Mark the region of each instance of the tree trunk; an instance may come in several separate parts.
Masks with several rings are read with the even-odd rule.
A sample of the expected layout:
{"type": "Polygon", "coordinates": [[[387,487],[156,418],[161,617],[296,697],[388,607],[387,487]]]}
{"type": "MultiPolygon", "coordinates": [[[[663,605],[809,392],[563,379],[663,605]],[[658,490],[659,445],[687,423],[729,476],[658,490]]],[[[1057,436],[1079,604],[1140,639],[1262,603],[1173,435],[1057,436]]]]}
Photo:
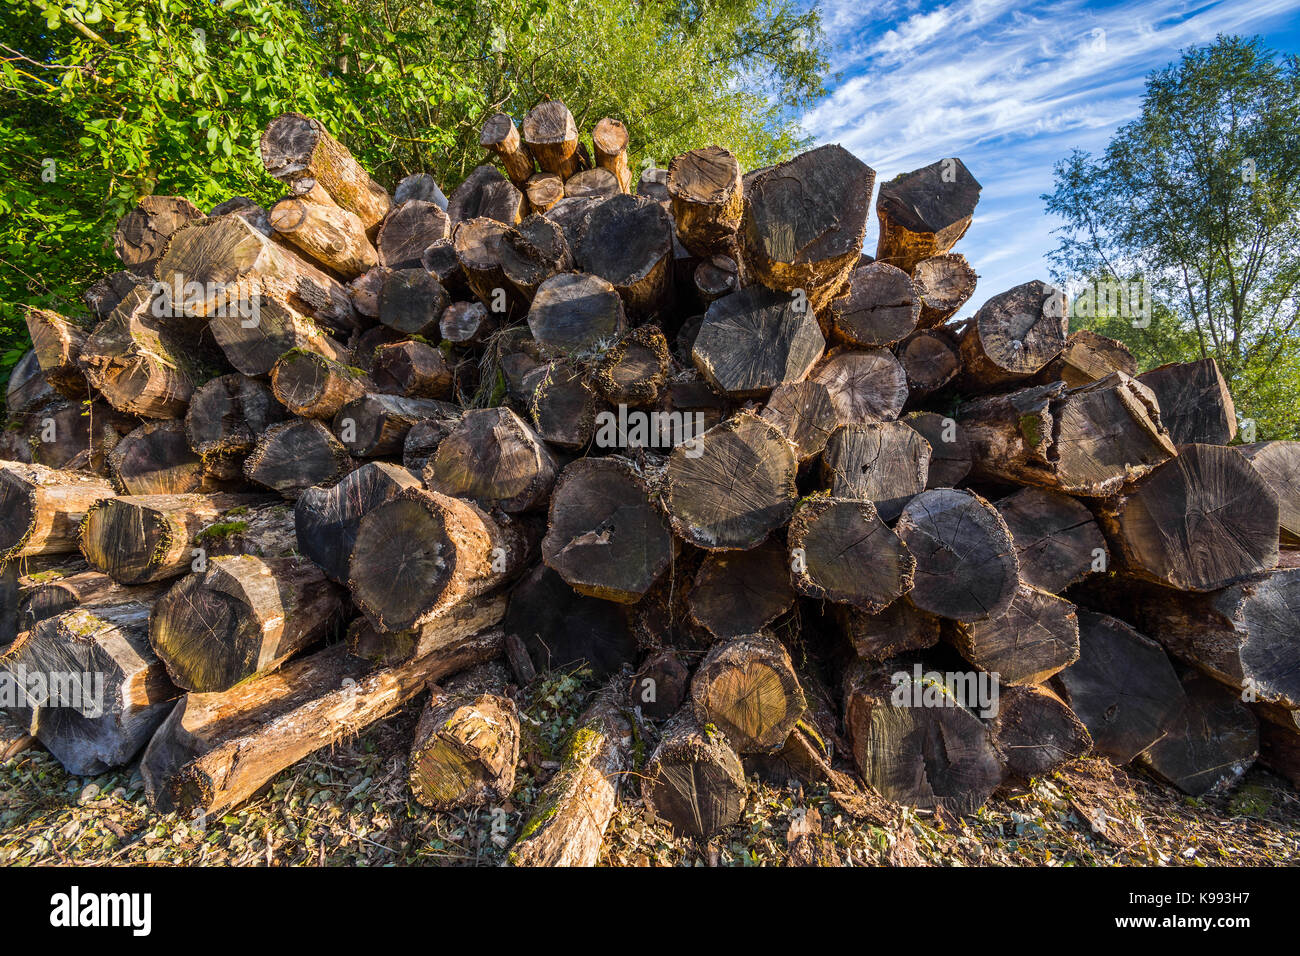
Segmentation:
{"type": "Polygon", "coordinates": [[[739,821],[744,808],[746,792],[745,772],[739,758],[721,734],[699,726],[686,708],[665,725],[663,735],[643,773],[641,791],[647,809],[657,818],[664,821],[678,834],[706,840],[739,821]]]}
{"type": "Polygon", "coordinates": [[[1092,749],[1092,739],[1086,727],[1061,699],[1048,688],[1032,685],[1005,687],[1000,693],[998,713],[988,725],[992,742],[1002,764],[1009,775],[1024,781],[1043,776],[1059,765],[1086,755],[1092,749]]]}
{"type": "Polygon", "coordinates": [[[488,506],[515,513],[544,506],[560,467],[554,456],[537,435],[518,415],[506,408],[468,409],[453,432],[442,441],[424,476],[426,486],[435,491],[477,500],[488,506]]]}
{"type": "Polygon", "coordinates": [[[881,186],[876,206],[880,227],[876,259],[890,263],[909,273],[923,260],[948,252],[970,226],[982,188],[959,159],[953,157],[898,176],[881,186]]]}
{"type": "Polygon", "coordinates": [[[309,351],[335,361],[346,361],[348,351],[336,341],[323,333],[312,321],[285,302],[273,297],[259,296],[253,300],[257,307],[256,317],[246,319],[238,310],[227,310],[226,315],[214,317],[210,320],[211,333],[230,365],[245,375],[262,378],[270,373],[279,359],[287,353],[294,350],[309,351]]]}
{"type": "Polygon", "coordinates": [[[383,391],[411,398],[426,398],[447,399],[451,397],[453,382],[452,372],[439,349],[420,342],[409,341],[381,346],[376,350],[370,373],[376,386],[383,391]]]}
{"type": "Polygon", "coordinates": [[[523,122],[522,134],[530,152],[542,170],[553,173],[566,180],[582,167],[578,154],[578,133],[572,114],[562,101],[556,100],[547,100],[530,109],[523,122]]]}
{"type": "Polygon", "coordinates": [[[803,465],[820,455],[826,446],[828,437],[837,426],[837,414],[829,390],[819,382],[806,380],[802,382],[780,385],[773,389],[760,415],[778,427],[794,447],[799,464],[803,465]]]}
{"type": "Polygon", "coordinates": [[[22,556],[75,553],[78,548],[80,526],[87,513],[96,502],[114,496],[115,492],[106,480],[86,473],[58,471],[41,465],[0,461],[0,563],[22,556]]]}
{"type": "Polygon", "coordinates": [[[814,315],[798,298],[759,287],[751,287],[720,299],[710,305],[692,348],[691,361],[716,390],[735,401],[765,398],[777,385],[797,383],[805,378],[822,355],[825,343],[814,315]]]}
{"type": "Polygon", "coordinates": [[[490,116],[483,124],[480,135],[480,146],[496,155],[501,161],[510,180],[521,189],[533,174],[534,168],[532,157],[522,142],[519,133],[510,117],[504,113],[497,112],[490,116]]]}
{"type": "Polygon", "coordinates": [[[276,491],[291,501],[312,486],[333,484],[351,469],[354,464],[347,450],[321,422],[315,420],[292,419],[271,426],[262,434],[244,464],[244,474],[249,481],[276,491]]]}
{"type": "Polygon", "coordinates": [[[379,263],[378,253],[367,237],[362,221],[353,213],[338,206],[320,204],[289,196],[270,209],[269,220],[277,235],[281,236],[315,262],[347,278],[358,276],[379,263]]]}
{"type": "Polygon", "coordinates": [[[852,605],[870,614],[878,613],[912,588],[916,562],[894,532],[886,525],[871,501],[818,496],[803,499],[795,510],[788,533],[793,585],[798,592],[808,597],[852,605]]]}
{"type": "Polygon", "coordinates": [[[330,422],[345,404],[364,397],[374,384],[360,370],[306,349],[294,349],[284,354],[276,363],[271,372],[272,389],[276,399],[294,415],[330,422]]]}
{"type": "Polygon", "coordinates": [[[141,276],[152,277],[154,268],[170,237],[180,228],[191,221],[204,219],[205,215],[186,198],[177,196],[150,195],[144,197],[119,222],[113,236],[115,252],[127,269],[141,276]]]}
{"type": "Polygon", "coordinates": [[[195,391],[185,416],[185,434],[191,450],[201,458],[203,473],[217,480],[230,481],[242,479],[244,460],[253,449],[259,436],[270,426],[287,418],[286,411],[266,385],[254,379],[235,373],[213,379],[195,391]]]}
{"type": "Polygon", "coordinates": [[[1077,660],[1079,655],[1079,631],[1076,609],[1073,604],[1045,591],[1022,584],[1007,611],[998,617],[975,623],[955,623],[951,630],[951,642],[967,661],[987,673],[997,674],[1002,686],[1042,683],[1077,660]]]}
{"type": "Polygon", "coordinates": [[[789,654],[781,642],[766,632],[739,637],[711,648],[696,670],[691,685],[692,704],[696,719],[701,727],[716,727],[738,753],[771,753],[779,751],[806,710],[807,703],[789,654]]]}
{"type": "Polygon", "coordinates": [[[221,490],[229,485],[218,477],[221,469],[209,470],[200,457],[191,449],[183,422],[178,420],[148,422],[132,431],[115,444],[107,457],[107,467],[120,493],[134,495],[157,494],[175,494],[221,490]]]}
{"type": "Polygon", "coordinates": [[[1175,445],[1194,443],[1227,445],[1237,433],[1237,421],[1233,399],[1214,359],[1208,358],[1197,362],[1167,364],[1138,376],[1138,380],[1156,395],[1163,423],[1175,445]]]}
{"type": "Polygon", "coordinates": [[[673,237],[672,220],[662,206],[651,200],[624,194],[619,194],[596,205],[585,219],[585,230],[575,245],[571,243],[575,260],[580,270],[602,278],[611,283],[619,294],[629,315],[639,318],[652,317],[667,307],[672,287],[673,237]]]}
{"type": "Polygon", "coordinates": [[[740,164],[732,153],[720,146],[707,146],[678,155],[670,162],[666,184],[678,236],[685,247],[697,256],[706,256],[723,249],[735,235],[740,225],[744,202],[740,164]]]}
{"type": "Polygon", "coordinates": [[[614,286],[600,276],[576,273],[561,273],[549,278],[538,287],[528,312],[528,325],[536,341],[545,348],[563,353],[585,350],[602,341],[612,342],[622,334],[627,324],[623,302],[614,286]]]}
{"type": "Polygon", "coordinates": [[[911,335],[899,345],[897,357],[905,372],[910,395],[916,399],[937,391],[955,380],[961,372],[961,358],[956,341],[945,328],[924,329],[911,335]]]}
{"type": "Polygon", "coordinates": [[[964,369],[963,382],[973,391],[1007,385],[1031,377],[1059,355],[1065,346],[1068,328],[1068,309],[1064,292],[1036,279],[995,296],[983,305],[966,327],[960,346],[964,369]]]}
{"type": "Polygon", "coordinates": [[[863,351],[833,350],[809,373],[811,380],[823,384],[829,392],[840,424],[894,420],[900,414],[908,396],[905,371],[888,349],[872,349],[863,351]]]}
{"type": "Polygon", "coordinates": [[[838,426],[830,435],[821,459],[823,486],[829,486],[832,497],[873,502],[883,521],[893,522],[913,497],[926,489],[931,451],[929,444],[920,433],[904,422],[888,421],[838,426]]]}
{"type": "Polygon", "coordinates": [[[911,279],[906,272],[886,263],[874,262],[852,270],[842,294],[829,304],[829,332],[833,339],[856,347],[891,347],[916,329],[921,309],[921,301],[911,279]]]}
{"type": "Polygon", "coordinates": [[[925,329],[940,326],[955,314],[971,297],[975,291],[977,275],[962,254],[946,253],[920,260],[913,269],[911,275],[921,306],[918,327],[925,329]]]}
{"type": "Polygon", "coordinates": [[[1109,556],[1105,541],[1090,511],[1078,501],[1066,495],[1040,488],[1029,487],[998,501],[995,505],[1011,532],[1020,564],[1022,581],[1026,584],[1057,595],[1090,573],[1108,570],[1109,556]]]}
{"type": "Polygon", "coordinates": [[[1300,548],[1300,442],[1286,441],[1271,441],[1234,446],[1246,459],[1279,499],[1279,539],[1280,547],[1291,549],[1300,548]]]}

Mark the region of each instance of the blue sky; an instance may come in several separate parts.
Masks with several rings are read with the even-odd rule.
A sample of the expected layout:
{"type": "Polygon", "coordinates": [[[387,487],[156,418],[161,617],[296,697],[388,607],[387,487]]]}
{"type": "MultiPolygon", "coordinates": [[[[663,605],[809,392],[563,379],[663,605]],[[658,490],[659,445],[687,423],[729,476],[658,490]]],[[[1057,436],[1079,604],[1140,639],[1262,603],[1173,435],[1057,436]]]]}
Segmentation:
{"type": "MultiPolygon", "coordinates": [[[[1211,41],[1218,33],[1261,35],[1269,46],[1286,53],[1300,51],[1300,0],[1241,0],[1195,3],[1155,0],[1147,2],[1037,2],[1022,0],[953,0],[947,3],[918,0],[822,0],[820,5],[827,34],[832,37],[830,95],[800,119],[818,143],[841,143],[877,171],[877,183],[947,156],[959,156],[984,187],[974,222],[955,250],[965,253],[981,278],[968,312],[996,293],[1035,278],[1049,279],[1045,255],[1055,244],[1051,231],[1060,223],[1046,215],[1040,195],[1052,188],[1052,164],[1077,147],[1096,153],[1103,149],[1117,127],[1138,114],[1145,75],[1174,61],[1182,48],[1211,41]]],[[[874,220],[865,249],[875,251],[874,220]]]]}

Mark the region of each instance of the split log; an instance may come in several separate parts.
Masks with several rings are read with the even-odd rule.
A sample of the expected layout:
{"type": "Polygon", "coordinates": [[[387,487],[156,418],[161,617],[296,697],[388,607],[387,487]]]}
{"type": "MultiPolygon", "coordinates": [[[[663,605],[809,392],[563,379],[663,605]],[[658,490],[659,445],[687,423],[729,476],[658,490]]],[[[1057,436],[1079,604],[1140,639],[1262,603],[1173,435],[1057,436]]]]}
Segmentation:
{"type": "Polygon", "coordinates": [[[294,195],[301,196],[320,186],[335,204],[357,215],[368,232],[373,230],[388,211],[391,201],[386,191],[374,181],[348,150],[331,135],[318,120],[295,113],[285,113],[270,122],[261,137],[260,150],[264,166],[271,175],[286,184],[294,195]]]}
{"type": "Polygon", "coordinates": [[[170,237],[182,226],[191,221],[205,218],[203,213],[186,198],[177,196],[150,195],[144,197],[119,222],[113,236],[114,250],[127,269],[143,276],[150,276],[170,237]]]}
{"type": "Polygon", "coordinates": [[[230,365],[243,374],[255,377],[267,376],[284,353],[296,350],[311,351],[335,361],[346,361],[347,350],[289,304],[274,297],[258,296],[251,299],[256,313],[247,319],[236,310],[211,318],[209,325],[213,338],[220,347],[230,365]]]}
{"type": "Polygon", "coordinates": [[[371,369],[372,379],[378,390],[411,398],[427,398],[446,399],[451,397],[453,382],[452,372],[439,349],[416,340],[385,345],[376,350],[371,369]]]}
{"type": "Polygon", "coordinates": [[[1184,590],[1211,591],[1275,567],[1278,562],[1278,500],[1269,486],[1240,454],[1221,446],[1195,444],[1185,446],[1177,457],[1151,472],[1126,494],[1105,504],[1098,512],[1098,519],[1120,568],[1134,576],[1184,590]]]}
{"type": "Polygon", "coordinates": [[[641,791],[646,807],[654,816],[670,825],[676,833],[706,840],[739,821],[744,808],[746,792],[745,773],[740,760],[721,733],[698,726],[692,714],[684,710],[666,724],[662,737],[643,773],[641,791]]]}
{"type": "Polygon", "coordinates": [[[891,420],[897,418],[907,398],[906,376],[902,367],[889,351],[881,349],[858,351],[833,350],[810,372],[810,379],[824,385],[830,393],[840,424],[891,420]]]}
{"type": "Polygon", "coordinates": [[[541,284],[558,273],[570,271],[573,266],[572,257],[562,230],[557,224],[535,213],[506,231],[501,237],[499,251],[501,270],[505,278],[521,296],[531,302],[541,284]]]}
{"type": "Polygon", "coordinates": [[[528,112],[523,121],[522,134],[529,151],[542,170],[553,173],[566,180],[582,167],[578,155],[578,133],[572,114],[562,101],[548,100],[537,105],[528,112]]]}
{"type": "Polygon", "coordinates": [[[606,117],[598,121],[593,128],[592,137],[596,165],[612,173],[618,182],[620,191],[628,194],[631,190],[631,174],[627,157],[629,142],[629,136],[626,127],[621,121],[606,117]]]}
{"type": "Polygon", "coordinates": [[[281,356],[271,370],[272,391],[277,401],[296,416],[331,421],[345,404],[361,398],[375,387],[369,378],[360,370],[307,349],[292,349],[281,356]]]}
{"type": "Polygon", "coordinates": [[[1037,279],[997,295],[984,303],[969,323],[961,339],[960,348],[964,369],[963,380],[970,388],[983,389],[1005,385],[1031,377],[1059,355],[1066,345],[1069,314],[1065,294],[1060,290],[1037,279]]]}
{"type": "Polygon", "coordinates": [[[969,623],[1002,616],[1012,604],[1019,586],[1019,565],[1007,524],[988,502],[974,492],[948,489],[931,489],[915,496],[904,509],[894,529],[916,559],[915,584],[908,597],[917,608],[935,615],[969,623]]]}
{"type": "Polygon", "coordinates": [[[956,341],[944,328],[922,330],[907,337],[898,348],[898,359],[905,372],[910,396],[921,397],[937,391],[955,380],[962,370],[961,359],[956,341]]]}
{"type": "Polygon", "coordinates": [[[788,541],[791,557],[791,578],[796,591],[808,597],[852,605],[870,614],[878,613],[912,588],[917,565],[907,548],[884,522],[872,502],[817,495],[801,500],[791,520],[788,541]]]}
{"type": "Polygon", "coordinates": [[[475,168],[471,173],[451,195],[446,211],[454,230],[457,224],[479,218],[487,219],[509,225],[519,222],[524,213],[524,195],[494,167],[485,165],[475,168]]]}
{"type": "Polygon", "coordinates": [[[877,614],[868,614],[850,605],[838,605],[833,609],[841,629],[849,641],[857,657],[865,661],[884,661],[905,652],[933,647],[941,641],[941,622],[939,618],[921,611],[908,601],[895,601],[877,614]]]}
{"type": "Polygon", "coordinates": [[[453,302],[446,308],[440,320],[440,333],[442,339],[457,346],[467,347],[482,342],[495,327],[486,307],[481,302],[453,302]]]}
{"type": "Polygon", "coordinates": [[[1007,611],[1000,616],[973,623],[957,623],[952,627],[951,642],[966,660],[983,671],[996,675],[1001,684],[1013,686],[1042,683],[1076,661],[1079,655],[1079,631],[1076,609],[1073,604],[1045,591],[1022,584],[1007,611]]]}
{"type": "Polygon", "coordinates": [[[1092,739],[1086,727],[1061,699],[1046,687],[1029,685],[1005,687],[1000,693],[998,712],[989,725],[992,743],[1004,767],[1010,775],[1025,781],[1042,776],[1063,763],[1086,755],[1092,749],[1092,739]]]}
{"type": "Polygon", "coordinates": [[[546,442],[568,450],[578,451],[586,447],[594,437],[598,401],[594,392],[581,370],[566,363],[553,363],[534,390],[530,412],[537,434],[546,442]]]}
{"type": "Polygon", "coordinates": [[[1260,749],[1259,727],[1255,717],[1239,696],[1203,674],[1187,669],[1180,676],[1184,694],[1183,706],[1169,724],[1164,735],[1141,754],[1141,762],[1157,776],[1193,797],[1227,790],[1240,780],[1255,761],[1260,749]]]}
{"type": "Polygon", "coordinates": [[[881,227],[875,259],[886,261],[910,273],[920,261],[948,252],[968,229],[982,188],[959,158],[952,157],[899,176],[881,186],[876,207],[881,227]]]}
{"type": "Polygon", "coordinates": [[[250,553],[276,558],[295,544],[285,508],[261,495],[202,494],[122,496],[97,502],[84,519],[80,547],[89,564],[124,585],[138,585],[164,580],[187,572],[210,555],[250,553]]]}
{"type": "Polygon", "coordinates": [[[576,593],[554,570],[540,564],[511,590],[505,622],[506,635],[520,641],[536,673],[587,667],[597,679],[616,674],[637,656],[636,642],[631,630],[628,610],[625,606],[576,593]]]}
{"type": "Polygon", "coordinates": [[[512,120],[507,114],[498,112],[490,116],[482,126],[479,140],[480,146],[496,155],[501,161],[510,180],[521,189],[535,170],[532,157],[522,142],[519,133],[512,120]]]}
{"type": "Polygon", "coordinates": [[[701,565],[688,596],[688,604],[691,620],[709,632],[716,640],[723,641],[760,631],[794,606],[796,596],[791,583],[791,557],[779,541],[770,541],[755,548],[743,551],[719,551],[709,554],[701,565]]]}
{"type": "Polygon", "coordinates": [[[1300,442],[1288,441],[1271,441],[1242,445],[1233,448],[1245,457],[1268,485],[1279,500],[1279,534],[1280,546],[1291,549],[1300,548],[1300,442]]]}
{"type": "Polygon", "coordinates": [[[672,285],[673,231],[671,218],[661,205],[651,200],[620,193],[600,203],[586,217],[584,231],[573,248],[574,258],[581,271],[606,279],[619,293],[629,314],[638,317],[652,316],[666,306],[672,285]]]}
{"type": "Polygon", "coordinates": [[[558,176],[552,173],[543,172],[532,175],[520,188],[524,190],[531,208],[537,213],[546,213],[565,197],[564,181],[558,176]]]}
{"type": "Polygon", "coordinates": [[[1227,385],[1214,359],[1209,358],[1196,362],[1167,364],[1139,375],[1138,380],[1155,394],[1163,423],[1175,445],[1194,443],[1226,445],[1233,439],[1237,430],[1235,406],[1227,385]]]}
{"type": "Polygon", "coordinates": [[[918,296],[921,302],[921,310],[918,322],[919,328],[933,328],[942,324],[955,314],[971,297],[975,291],[977,276],[963,255],[951,252],[920,260],[912,271],[911,276],[918,296]]]}
{"type": "Polygon", "coordinates": [[[1045,383],[1060,380],[1072,388],[1080,387],[1105,378],[1114,372],[1119,371],[1131,376],[1137,375],[1137,362],[1123,343],[1106,337],[1088,329],[1081,329],[1070,334],[1060,355],[1045,366],[1037,380],[1045,383]]]}
{"type": "Polygon", "coordinates": [[[379,229],[377,237],[377,261],[386,268],[396,270],[421,269],[424,250],[439,240],[450,238],[451,228],[449,216],[437,203],[418,200],[410,200],[390,210],[379,229]]]}
{"type": "Polygon", "coordinates": [[[775,386],[802,381],[821,357],[825,343],[815,317],[797,297],[754,286],[721,298],[710,305],[692,348],[692,360],[696,367],[717,390],[734,400],[764,398],[775,386]]]}
{"type": "Polygon", "coordinates": [[[670,162],[666,184],[678,236],[685,247],[696,255],[704,256],[720,250],[736,233],[740,225],[744,203],[740,164],[731,152],[719,146],[707,146],[678,155],[670,162]]]}
{"type": "Polygon", "coordinates": [[[455,417],[459,412],[459,407],[434,399],[420,399],[377,393],[369,393],[351,401],[341,407],[334,417],[333,430],[352,455],[369,458],[389,456],[400,453],[409,430],[417,422],[429,419],[455,417]]]}
{"type": "Polygon", "coordinates": [[[1185,694],[1170,662],[1161,646],[1115,618],[1082,610],[1078,613],[1080,636],[1080,659],[1055,677],[1066,703],[1086,726],[1094,742],[1094,750],[1117,764],[1127,764],[1162,736],[1185,705],[1185,694]]]}
{"type": "Polygon", "coordinates": [[[346,644],[335,645],[289,665],[277,672],[236,686],[222,693],[185,695],[155,735],[140,764],[149,803],[158,812],[218,814],[249,799],[282,770],[313,753],[362,730],[392,712],[431,683],[502,653],[502,632],[486,631],[402,666],[376,669],[347,653],[346,644]]]}
{"type": "Polygon", "coordinates": [[[219,490],[223,483],[214,472],[207,469],[199,455],[192,450],[182,420],[147,422],[123,437],[113,448],[107,457],[107,466],[115,485],[121,493],[130,495],[187,493],[219,490]]]}
{"type": "Polygon", "coordinates": [[[589,197],[603,199],[622,193],[618,180],[614,174],[602,168],[596,168],[577,172],[564,183],[564,194],[566,198],[585,198],[589,197]]]}
{"type": "Polygon", "coordinates": [[[271,425],[284,420],[288,415],[266,384],[236,373],[213,379],[196,390],[188,407],[184,425],[186,438],[192,451],[200,457],[204,473],[218,480],[230,481],[242,478],[244,460],[253,449],[258,437],[271,425]]]}
{"type": "Polygon", "coordinates": [[[11,419],[41,408],[58,400],[59,396],[49,383],[41,369],[38,358],[34,350],[28,350],[12,368],[6,388],[6,411],[11,419]]]}
{"type": "Polygon", "coordinates": [[[88,394],[87,382],[79,364],[81,352],[88,334],[85,327],[54,312],[41,309],[29,308],[24,311],[25,322],[37,360],[47,382],[55,391],[70,399],[85,399],[88,394]]]}
{"type": "Polygon", "coordinates": [[[332,630],[342,610],[341,594],[312,562],[298,558],[261,558],[250,555],[219,556],[210,560],[205,571],[185,577],[157,602],[149,620],[149,641],[174,683],[187,691],[218,692],[275,669],[301,651],[313,645],[332,630]]]}
{"type": "Polygon", "coordinates": [[[427,488],[444,494],[478,500],[487,506],[514,513],[536,508],[545,504],[559,469],[556,459],[537,434],[513,410],[500,408],[468,409],[451,434],[443,440],[423,476],[427,488]]]}
{"type": "Polygon", "coordinates": [[[807,704],[788,651],[775,637],[765,632],[741,636],[712,648],[695,671],[691,686],[692,705],[696,719],[701,726],[717,728],[738,753],[771,753],[780,749],[806,710],[807,704]]]}
{"type": "Polygon", "coordinates": [[[580,716],[557,771],[540,794],[535,809],[510,852],[508,861],[515,866],[595,866],[599,860],[603,835],[614,814],[624,778],[634,767],[631,745],[635,729],[624,713],[627,703],[613,684],[603,689],[580,716]]]}
{"type": "Polygon", "coordinates": [[[875,172],[837,144],[810,150],[761,174],[744,186],[745,202],[739,237],[744,273],[770,288],[785,291],[802,289],[813,308],[819,310],[838,295],[849,274],[857,264],[866,231],[869,200],[874,186],[875,172]]]}
{"type": "Polygon", "coordinates": [[[819,382],[805,380],[801,382],[779,385],[771,391],[760,417],[775,424],[795,448],[798,462],[803,465],[822,453],[831,432],[836,428],[838,416],[829,391],[819,382]]]}
{"type": "Polygon", "coordinates": [[[544,347],[561,352],[578,351],[619,337],[627,326],[623,300],[612,284],[600,276],[580,273],[561,273],[543,281],[537,289],[528,312],[529,328],[537,342],[544,347]]]}
{"type": "Polygon", "coordinates": [[[1069,496],[1041,488],[1028,487],[996,502],[995,506],[1010,530],[1020,564],[1022,581],[1026,584],[1057,595],[1089,573],[1108,570],[1109,553],[1103,536],[1088,508],[1069,496]]]}
{"type": "Polygon", "coordinates": [[[73,553],[77,552],[80,526],[87,512],[97,502],[114,496],[114,490],[107,481],[87,473],[59,471],[37,464],[24,464],[16,462],[0,462],[0,563],[24,556],[73,553]]]}
{"type": "Polygon", "coordinates": [[[379,298],[379,319],[383,325],[407,336],[437,337],[443,313],[450,303],[450,297],[436,276],[421,267],[388,271],[384,276],[379,298]]]}
{"type": "Polygon", "coordinates": [[[276,491],[289,500],[293,500],[311,486],[333,484],[354,466],[348,451],[323,423],[315,420],[292,419],[271,426],[263,432],[244,462],[244,475],[249,481],[276,491]]]}
{"type": "Polygon", "coordinates": [[[364,225],[355,214],[338,206],[321,204],[293,197],[280,200],[270,211],[269,220],[277,235],[283,237],[317,263],[345,277],[356,277],[379,263],[378,253],[367,237],[364,225]]]}
{"type": "Polygon", "coordinates": [[[832,497],[873,502],[883,521],[892,522],[913,497],[926,489],[931,451],[929,443],[920,433],[904,422],[889,421],[838,426],[829,436],[821,461],[823,486],[829,486],[832,497]]]}
{"type": "Polygon", "coordinates": [[[921,301],[910,277],[903,270],[883,262],[874,262],[856,268],[850,273],[843,293],[829,304],[829,332],[834,339],[856,347],[891,347],[916,329],[921,309],[921,301]]]}
{"type": "Polygon", "coordinates": [[[670,649],[650,652],[642,661],[630,683],[630,696],[632,705],[647,719],[654,721],[666,720],[679,710],[689,689],[691,674],[678,653],[670,649]]]}
{"type": "Polygon", "coordinates": [[[646,325],[634,329],[622,337],[606,351],[592,375],[592,384],[602,397],[613,405],[623,404],[633,407],[654,405],[667,384],[671,368],[671,359],[666,338],[658,326],[646,325]]]}
{"type": "Polygon", "coordinates": [[[790,519],[798,496],[795,484],[797,465],[793,447],[777,427],[749,411],[741,413],[671,451],[664,476],[664,503],[674,532],[690,543],[709,551],[754,548],[790,519]]]}
{"type": "Polygon", "coordinates": [[[130,603],[152,605],[171,586],[165,582],[131,586],[119,584],[102,572],[91,570],[82,562],[80,566],[83,570],[64,575],[56,574],[31,578],[31,583],[24,591],[18,604],[18,626],[21,631],[31,630],[41,622],[77,608],[92,609],[130,603]]]}

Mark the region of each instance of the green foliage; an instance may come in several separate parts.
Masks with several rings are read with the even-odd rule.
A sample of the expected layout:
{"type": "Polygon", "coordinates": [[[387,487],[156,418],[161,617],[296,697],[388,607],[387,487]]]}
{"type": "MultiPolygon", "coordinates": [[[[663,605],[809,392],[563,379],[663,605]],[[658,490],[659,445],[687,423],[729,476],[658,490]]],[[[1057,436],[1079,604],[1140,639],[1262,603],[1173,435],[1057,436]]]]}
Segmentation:
{"type": "Polygon", "coordinates": [[[1128,343],[1144,368],[1165,362],[1213,356],[1228,380],[1242,417],[1255,419],[1259,438],[1300,438],[1300,416],[1294,399],[1300,373],[1300,224],[1300,58],[1278,56],[1255,40],[1221,37],[1212,45],[1187,51],[1178,62],[1148,78],[1141,116],[1118,130],[1102,157],[1077,152],[1056,165],[1055,192],[1044,197],[1049,211],[1065,219],[1052,260],[1058,281],[1146,280],[1154,300],[1150,326],[1135,325],[1129,316],[1105,314],[1078,322],[1128,343]]]}

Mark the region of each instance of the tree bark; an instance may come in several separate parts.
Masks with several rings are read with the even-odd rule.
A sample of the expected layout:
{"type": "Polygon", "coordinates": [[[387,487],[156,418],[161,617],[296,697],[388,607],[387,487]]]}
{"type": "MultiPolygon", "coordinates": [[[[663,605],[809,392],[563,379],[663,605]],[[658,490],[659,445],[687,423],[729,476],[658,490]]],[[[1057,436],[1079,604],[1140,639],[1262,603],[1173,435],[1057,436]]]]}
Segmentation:
{"type": "Polygon", "coordinates": [[[667,340],[658,326],[646,325],[632,330],[617,341],[605,354],[592,374],[592,384],[604,399],[614,405],[623,404],[634,407],[652,406],[657,402],[668,381],[672,366],[667,340]]]}
{"type": "Polygon", "coordinates": [[[64,575],[54,573],[27,579],[31,582],[23,589],[18,605],[18,630],[27,632],[41,622],[79,607],[87,610],[129,603],[152,605],[170,586],[164,582],[132,586],[120,585],[102,572],[88,569],[84,562],[79,562],[80,570],[64,575]]]}

